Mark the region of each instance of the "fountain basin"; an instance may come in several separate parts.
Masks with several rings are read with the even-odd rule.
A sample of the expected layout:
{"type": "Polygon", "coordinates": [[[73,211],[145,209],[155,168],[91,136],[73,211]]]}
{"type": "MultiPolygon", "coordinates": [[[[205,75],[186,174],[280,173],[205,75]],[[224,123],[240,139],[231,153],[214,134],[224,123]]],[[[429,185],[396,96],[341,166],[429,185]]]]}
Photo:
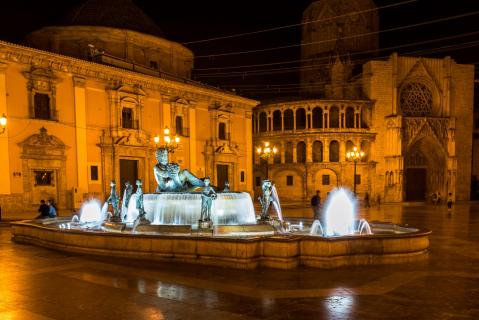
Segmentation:
{"type": "Polygon", "coordinates": [[[355,235],[327,238],[298,233],[288,234],[278,234],[271,236],[214,237],[212,233],[206,234],[193,231],[189,234],[180,235],[160,234],[137,234],[108,232],[93,230],[59,229],[59,225],[68,223],[68,220],[57,219],[50,222],[34,220],[12,223],[12,239],[16,242],[37,245],[48,248],[74,253],[167,262],[181,262],[244,269],[253,269],[259,267],[290,269],[300,266],[319,268],[332,268],[350,265],[365,265],[399,263],[424,259],[427,255],[430,231],[411,228],[406,228],[388,224],[371,224],[373,231],[378,230],[378,234],[359,236],[355,235]]]}

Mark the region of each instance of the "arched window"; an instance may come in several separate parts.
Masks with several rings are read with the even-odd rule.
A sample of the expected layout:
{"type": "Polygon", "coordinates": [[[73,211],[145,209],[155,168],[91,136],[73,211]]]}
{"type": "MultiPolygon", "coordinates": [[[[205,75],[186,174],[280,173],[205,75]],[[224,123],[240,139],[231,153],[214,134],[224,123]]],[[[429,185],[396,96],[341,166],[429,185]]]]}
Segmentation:
{"type": "Polygon", "coordinates": [[[133,109],[131,108],[124,107],[123,109],[122,107],[122,127],[125,128],[130,129],[134,129],[133,109]]]}
{"type": "Polygon", "coordinates": [[[400,104],[402,112],[404,116],[423,117],[432,115],[433,103],[433,96],[431,90],[425,85],[421,83],[417,82],[412,82],[407,84],[401,89],[400,96],[400,104]]]}
{"type": "Polygon", "coordinates": [[[370,148],[370,142],[365,140],[361,142],[361,151],[365,152],[364,153],[364,156],[362,160],[362,161],[367,162],[369,160],[371,151],[370,148]]]}
{"type": "Polygon", "coordinates": [[[334,106],[330,108],[329,115],[329,123],[330,123],[329,127],[332,128],[339,128],[339,108],[334,106]]]}
{"type": "Polygon", "coordinates": [[[317,107],[313,109],[312,114],[312,127],[315,128],[322,128],[323,126],[323,112],[321,108],[319,107],[317,107]]]}
{"type": "Polygon", "coordinates": [[[294,126],[294,118],[293,111],[290,109],[286,109],[283,114],[284,122],[284,130],[293,130],[294,126]]]}
{"type": "Polygon", "coordinates": [[[265,112],[261,112],[259,116],[259,132],[266,132],[267,130],[267,116],[265,112]]]}
{"type": "Polygon", "coordinates": [[[176,130],[176,134],[182,136],[184,135],[183,124],[183,118],[180,116],[176,116],[175,121],[176,130]]]}
{"type": "Polygon", "coordinates": [[[221,140],[227,140],[226,128],[226,124],[222,122],[219,123],[218,132],[218,138],[221,140]]]}
{"type": "Polygon", "coordinates": [[[312,153],[313,158],[313,162],[322,162],[323,160],[323,145],[321,141],[315,141],[313,144],[313,155],[312,153]]]}
{"type": "Polygon", "coordinates": [[[305,142],[302,142],[302,141],[297,144],[297,162],[300,163],[305,163],[306,161],[306,146],[305,142]]]}
{"type": "Polygon", "coordinates": [[[278,148],[277,153],[274,154],[273,162],[276,164],[280,164],[281,162],[281,148],[278,148]]]}
{"type": "Polygon", "coordinates": [[[277,110],[273,112],[273,131],[281,131],[282,125],[281,115],[281,111],[279,110],[277,110]]]}
{"type": "Polygon", "coordinates": [[[293,146],[292,142],[288,142],[286,143],[285,154],[285,163],[292,163],[293,161],[293,146]]]}
{"type": "Polygon", "coordinates": [[[329,149],[329,161],[332,162],[338,162],[339,160],[339,142],[335,140],[334,140],[330,142],[329,149]]]}
{"type": "Polygon", "coordinates": [[[256,133],[256,123],[255,116],[253,116],[252,123],[252,129],[253,133],[256,133]]]}
{"type": "Polygon", "coordinates": [[[346,128],[354,128],[354,116],[355,118],[354,108],[350,107],[349,106],[346,110],[346,128]]]}
{"type": "Polygon", "coordinates": [[[306,127],[306,114],[305,109],[301,108],[298,108],[296,111],[296,129],[305,129],[306,127]]]}

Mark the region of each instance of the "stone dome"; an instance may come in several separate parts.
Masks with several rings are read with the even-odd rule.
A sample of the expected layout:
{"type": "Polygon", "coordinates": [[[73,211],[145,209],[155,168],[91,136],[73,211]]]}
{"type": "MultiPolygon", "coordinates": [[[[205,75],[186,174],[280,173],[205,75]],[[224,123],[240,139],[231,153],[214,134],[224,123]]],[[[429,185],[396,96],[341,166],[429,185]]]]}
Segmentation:
{"type": "Polygon", "coordinates": [[[99,26],[130,30],[152,35],[164,38],[164,34],[154,21],[130,0],[87,0],[67,14],[65,18],[61,21],[61,25],[72,26],[99,26]]]}

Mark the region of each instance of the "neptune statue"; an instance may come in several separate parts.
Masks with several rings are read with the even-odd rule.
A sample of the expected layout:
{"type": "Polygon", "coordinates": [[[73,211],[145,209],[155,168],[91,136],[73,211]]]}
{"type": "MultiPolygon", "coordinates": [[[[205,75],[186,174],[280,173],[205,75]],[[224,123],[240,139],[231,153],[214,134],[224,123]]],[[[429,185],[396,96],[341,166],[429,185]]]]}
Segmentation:
{"type": "Polygon", "coordinates": [[[154,173],[158,186],[155,192],[183,192],[195,187],[202,187],[205,185],[203,181],[195,176],[186,169],[180,170],[179,164],[169,162],[168,152],[168,148],[159,148],[156,152],[156,157],[158,162],[154,167],[154,173]]]}

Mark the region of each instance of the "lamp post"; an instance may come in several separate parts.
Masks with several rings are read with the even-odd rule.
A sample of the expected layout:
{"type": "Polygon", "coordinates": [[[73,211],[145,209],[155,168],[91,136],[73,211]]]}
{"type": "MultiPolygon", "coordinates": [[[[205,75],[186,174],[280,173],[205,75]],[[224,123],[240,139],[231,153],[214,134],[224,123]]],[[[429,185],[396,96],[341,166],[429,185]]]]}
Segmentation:
{"type": "Polygon", "coordinates": [[[5,114],[4,115],[4,112],[0,118],[0,134],[3,134],[5,132],[7,124],[7,118],[5,114]]]}
{"type": "MultiPolygon", "coordinates": [[[[169,153],[174,153],[174,152],[179,146],[180,138],[176,135],[174,136],[170,135],[170,130],[167,126],[163,131],[164,134],[163,139],[165,143],[164,148],[166,148],[167,149],[169,153]]],[[[158,144],[160,139],[158,135],[154,137],[154,140],[157,145],[158,144]]]]}
{"type": "Polygon", "coordinates": [[[271,147],[269,142],[264,142],[264,146],[263,147],[259,146],[255,149],[262,160],[263,158],[266,162],[266,179],[268,179],[268,163],[270,156],[276,154],[278,150],[276,147],[276,146],[271,147]]]}
{"type": "Polygon", "coordinates": [[[354,146],[352,151],[348,151],[346,154],[346,157],[348,161],[353,161],[354,163],[354,168],[353,185],[354,195],[356,195],[356,170],[357,162],[361,160],[364,156],[365,155],[363,151],[359,150],[356,146],[354,146]]]}

